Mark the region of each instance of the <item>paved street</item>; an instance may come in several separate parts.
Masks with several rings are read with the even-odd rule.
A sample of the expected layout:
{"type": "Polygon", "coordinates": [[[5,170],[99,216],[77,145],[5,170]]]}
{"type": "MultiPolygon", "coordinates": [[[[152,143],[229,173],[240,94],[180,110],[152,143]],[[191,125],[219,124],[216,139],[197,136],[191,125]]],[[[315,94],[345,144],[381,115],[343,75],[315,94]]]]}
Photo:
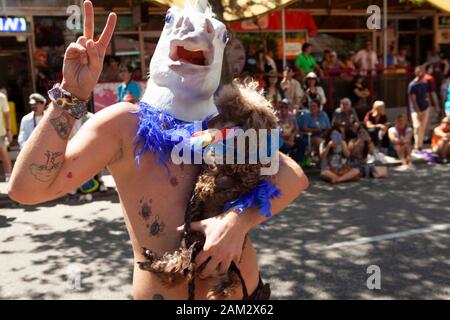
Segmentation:
{"type": "MultiPolygon", "coordinates": [[[[349,185],[330,186],[318,181],[317,175],[311,175],[311,188],[284,212],[270,223],[268,228],[255,230],[252,236],[258,250],[263,277],[272,284],[274,299],[450,299],[450,167],[421,165],[415,173],[397,173],[392,170],[390,179],[380,181],[368,180],[349,185]],[[371,264],[381,268],[381,290],[370,291],[365,282],[369,276],[366,271],[371,264]]],[[[131,298],[132,255],[126,230],[122,219],[117,196],[86,204],[76,203],[0,209],[0,298],[7,299],[127,299],[131,298]],[[67,276],[80,269],[82,277],[81,287],[76,292],[68,286],[67,276]]]]}

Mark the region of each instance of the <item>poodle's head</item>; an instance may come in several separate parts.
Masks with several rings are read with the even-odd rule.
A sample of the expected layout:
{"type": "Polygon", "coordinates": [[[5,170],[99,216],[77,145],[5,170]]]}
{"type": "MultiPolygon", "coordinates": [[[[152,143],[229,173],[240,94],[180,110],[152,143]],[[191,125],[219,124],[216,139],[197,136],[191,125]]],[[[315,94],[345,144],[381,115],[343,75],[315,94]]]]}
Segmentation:
{"type": "Polygon", "coordinates": [[[226,85],[216,99],[216,104],[219,111],[219,115],[211,120],[208,125],[211,128],[215,128],[219,129],[233,127],[239,127],[244,130],[251,129],[259,130],[260,129],[276,129],[278,120],[270,103],[264,96],[262,90],[259,90],[259,84],[251,79],[247,79],[243,81],[235,80],[230,85],[226,85]]]}

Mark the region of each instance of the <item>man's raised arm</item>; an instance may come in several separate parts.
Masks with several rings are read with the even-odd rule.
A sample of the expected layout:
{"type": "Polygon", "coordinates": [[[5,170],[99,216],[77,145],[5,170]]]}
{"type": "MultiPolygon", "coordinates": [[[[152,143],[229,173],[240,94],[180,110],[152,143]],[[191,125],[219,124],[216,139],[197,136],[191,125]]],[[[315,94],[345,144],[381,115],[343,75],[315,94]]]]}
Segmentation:
{"type": "MultiPolygon", "coordinates": [[[[112,116],[99,115],[87,124],[81,135],[68,145],[69,137],[75,122],[76,109],[70,110],[64,110],[52,102],[48,110],[19,155],[13,171],[8,189],[8,194],[12,199],[25,204],[34,204],[55,198],[80,185],[93,176],[114,157],[114,152],[120,148],[114,148],[115,138],[110,132],[101,131],[107,129],[112,116]],[[99,134],[105,135],[100,139],[99,134]]],[[[84,35],[68,47],[64,57],[62,89],[68,92],[72,97],[83,101],[87,101],[99,78],[101,71],[106,50],[113,34],[117,18],[114,12],[110,14],[105,28],[98,41],[93,41],[94,31],[94,13],[91,1],[84,1],[84,35]]]]}

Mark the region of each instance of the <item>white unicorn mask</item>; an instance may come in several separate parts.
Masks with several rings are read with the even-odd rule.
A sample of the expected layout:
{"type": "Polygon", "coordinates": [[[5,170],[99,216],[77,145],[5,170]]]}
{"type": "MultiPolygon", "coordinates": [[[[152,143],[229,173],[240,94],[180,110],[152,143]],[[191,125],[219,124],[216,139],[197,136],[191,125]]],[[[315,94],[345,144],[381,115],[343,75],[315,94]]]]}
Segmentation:
{"type": "Polygon", "coordinates": [[[227,30],[223,23],[215,19],[210,6],[207,0],[197,0],[194,7],[186,0],[185,10],[173,6],[166,14],[166,24],[163,30],[150,65],[150,77],[146,91],[142,100],[157,109],[173,116],[178,119],[186,121],[197,121],[218,113],[215,105],[213,96],[220,83],[224,50],[228,40],[227,30]]]}

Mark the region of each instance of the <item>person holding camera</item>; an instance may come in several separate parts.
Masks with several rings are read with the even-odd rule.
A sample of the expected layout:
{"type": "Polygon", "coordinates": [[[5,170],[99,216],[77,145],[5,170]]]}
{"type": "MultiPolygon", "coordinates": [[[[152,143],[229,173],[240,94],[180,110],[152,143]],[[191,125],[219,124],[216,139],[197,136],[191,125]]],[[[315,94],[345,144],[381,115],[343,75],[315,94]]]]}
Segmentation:
{"type": "Polygon", "coordinates": [[[320,173],[321,179],[332,184],[354,181],[358,181],[360,177],[360,169],[352,168],[348,164],[348,160],[350,156],[350,151],[345,141],[340,126],[334,126],[327,134],[324,141],[320,144],[321,174],[320,173]]]}

